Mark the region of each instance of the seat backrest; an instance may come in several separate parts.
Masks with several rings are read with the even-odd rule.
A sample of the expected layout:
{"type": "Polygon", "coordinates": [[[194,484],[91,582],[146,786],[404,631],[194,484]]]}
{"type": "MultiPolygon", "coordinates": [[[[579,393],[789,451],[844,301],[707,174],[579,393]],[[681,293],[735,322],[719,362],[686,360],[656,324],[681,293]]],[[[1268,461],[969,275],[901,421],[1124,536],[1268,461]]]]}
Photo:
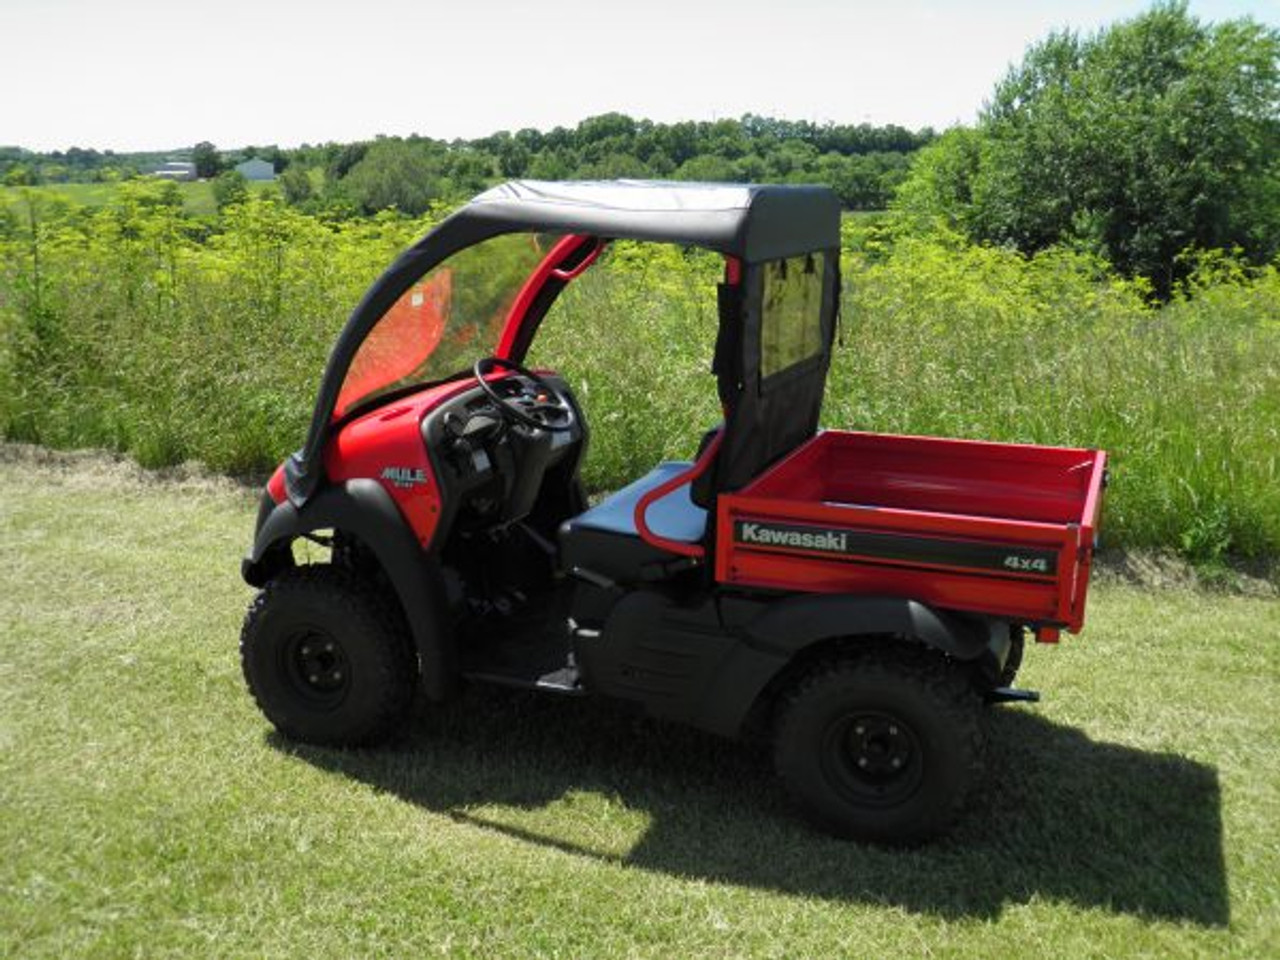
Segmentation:
{"type": "Polygon", "coordinates": [[[696,504],[710,508],[717,494],[745,486],[817,432],[834,336],[839,295],[838,257],[834,250],[790,259],[749,265],[740,284],[719,287],[720,327],[713,367],[725,412],[724,437],[714,465],[694,483],[692,495],[696,504]]]}

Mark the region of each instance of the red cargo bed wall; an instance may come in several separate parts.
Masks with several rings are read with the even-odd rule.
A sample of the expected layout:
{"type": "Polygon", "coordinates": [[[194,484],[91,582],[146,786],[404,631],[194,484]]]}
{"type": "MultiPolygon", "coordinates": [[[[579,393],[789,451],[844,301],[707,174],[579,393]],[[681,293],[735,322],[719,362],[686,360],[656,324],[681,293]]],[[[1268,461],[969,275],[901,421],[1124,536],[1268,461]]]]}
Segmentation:
{"type": "Polygon", "coordinates": [[[744,490],[720,497],[717,578],[722,582],[773,589],[908,595],[940,606],[1080,629],[1083,606],[1105,454],[1086,450],[830,431],[817,436],[744,490]],[[839,554],[735,540],[735,522],[802,525],[791,529],[846,531],[854,538],[843,542],[869,544],[866,552],[854,546],[839,554]],[[975,569],[929,557],[954,552],[950,543],[962,551],[1008,546],[1010,567],[975,569]],[[914,542],[917,559],[909,559],[890,542],[897,538],[914,542]],[[1046,557],[1049,567],[1017,566],[1019,557],[1046,557]]]}

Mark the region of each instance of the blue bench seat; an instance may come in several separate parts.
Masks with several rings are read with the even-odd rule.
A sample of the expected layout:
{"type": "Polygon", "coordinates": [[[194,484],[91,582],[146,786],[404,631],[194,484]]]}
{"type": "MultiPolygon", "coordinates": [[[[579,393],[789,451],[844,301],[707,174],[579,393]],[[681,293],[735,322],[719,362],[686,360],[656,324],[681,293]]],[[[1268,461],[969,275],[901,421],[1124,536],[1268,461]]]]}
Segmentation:
{"type": "MultiPolygon", "coordinates": [[[[674,555],[649,544],[640,538],[634,519],[636,505],[645,494],[679,474],[689,470],[693,464],[683,461],[662,462],[646,475],[612,494],[580,515],[564,521],[559,528],[561,567],[568,572],[579,569],[622,583],[632,583],[646,578],[646,568],[676,559],[674,555]]],[[[708,512],[692,502],[690,484],[684,484],[650,505],[645,519],[651,531],[664,538],[685,543],[699,543],[705,534],[708,512]]]]}

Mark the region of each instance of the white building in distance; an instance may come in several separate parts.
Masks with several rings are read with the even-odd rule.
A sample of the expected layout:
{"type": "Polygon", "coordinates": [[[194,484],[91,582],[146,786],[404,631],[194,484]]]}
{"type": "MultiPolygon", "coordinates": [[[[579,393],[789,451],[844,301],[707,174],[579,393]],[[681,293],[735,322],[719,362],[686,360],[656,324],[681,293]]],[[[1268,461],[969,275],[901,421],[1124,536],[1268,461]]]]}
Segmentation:
{"type": "Polygon", "coordinates": [[[271,181],[275,179],[275,171],[273,163],[257,158],[251,158],[239,164],[234,168],[248,181],[271,181]]]}
{"type": "Polygon", "coordinates": [[[196,166],[193,162],[175,161],[170,161],[165,163],[153,172],[153,176],[163,179],[186,182],[197,180],[196,166]]]}

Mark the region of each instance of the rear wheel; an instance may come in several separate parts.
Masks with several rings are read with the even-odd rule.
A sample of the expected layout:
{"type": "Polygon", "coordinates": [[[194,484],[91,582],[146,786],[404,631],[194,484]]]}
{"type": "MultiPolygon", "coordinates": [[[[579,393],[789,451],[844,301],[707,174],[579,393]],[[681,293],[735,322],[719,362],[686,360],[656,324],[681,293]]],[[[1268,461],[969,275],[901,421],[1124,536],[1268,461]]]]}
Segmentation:
{"type": "Polygon", "coordinates": [[[917,843],[942,833],[952,825],[962,809],[980,770],[981,738],[979,722],[981,701],[963,674],[938,657],[920,653],[884,650],[828,663],[808,673],[783,697],[775,729],[775,764],[782,781],[806,816],[819,827],[838,836],[895,844],[917,843]]]}
{"type": "Polygon", "coordinates": [[[287,737],[308,743],[343,746],[373,743],[388,737],[407,717],[416,683],[416,662],[400,617],[394,614],[385,597],[353,572],[326,564],[287,569],[261,591],[246,615],[241,637],[241,662],[247,685],[263,713],[287,737]]]}

